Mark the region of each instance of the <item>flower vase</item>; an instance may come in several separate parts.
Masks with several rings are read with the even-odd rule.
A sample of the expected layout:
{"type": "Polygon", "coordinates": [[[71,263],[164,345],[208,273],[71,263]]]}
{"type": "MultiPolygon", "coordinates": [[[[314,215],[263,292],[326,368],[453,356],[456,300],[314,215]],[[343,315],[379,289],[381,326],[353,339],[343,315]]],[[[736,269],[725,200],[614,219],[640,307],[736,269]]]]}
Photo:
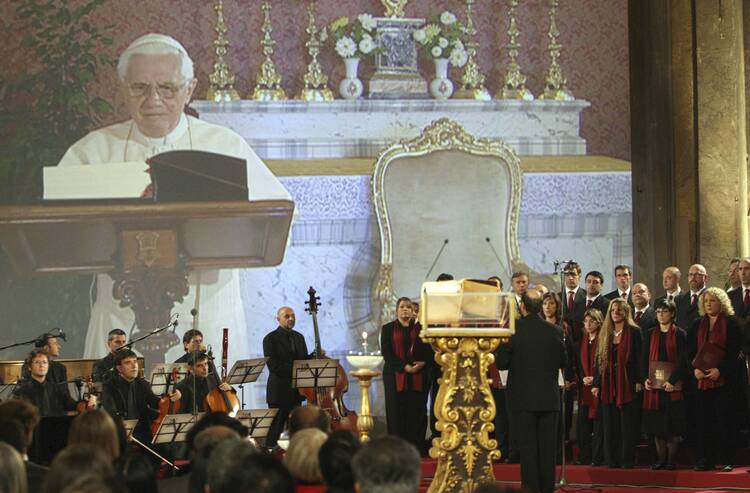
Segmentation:
{"type": "Polygon", "coordinates": [[[346,77],[340,82],[339,89],[341,96],[345,99],[358,99],[363,93],[363,83],[358,77],[358,68],[360,60],[359,58],[354,57],[352,58],[345,58],[344,60],[346,72],[346,77]]]}
{"type": "Polygon", "coordinates": [[[429,87],[431,95],[436,99],[448,99],[453,94],[454,86],[452,82],[448,77],[448,59],[444,58],[434,58],[436,78],[432,80],[429,87]]]}

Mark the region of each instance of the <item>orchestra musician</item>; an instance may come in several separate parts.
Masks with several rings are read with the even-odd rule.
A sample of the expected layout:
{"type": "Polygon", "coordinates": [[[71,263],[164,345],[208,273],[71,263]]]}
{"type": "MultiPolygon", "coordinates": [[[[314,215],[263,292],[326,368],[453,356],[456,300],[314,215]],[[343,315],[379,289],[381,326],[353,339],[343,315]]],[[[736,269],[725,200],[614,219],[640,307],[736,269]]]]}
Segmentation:
{"type": "Polygon", "coordinates": [[[114,328],[108,334],[107,346],[110,352],[105,357],[95,363],[92,372],[92,380],[95,382],[101,382],[114,376],[114,356],[119,349],[125,346],[126,342],[126,334],[122,329],[114,328]]]}
{"type": "MultiPolygon", "coordinates": [[[[180,392],[181,396],[180,413],[192,413],[195,405],[197,412],[202,412],[206,411],[204,402],[206,397],[211,389],[208,379],[210,363],[208,355],[204,352],[198,351],[193,351],[188,354],[187,362],[189,375],[177,384],[176,388],[180,392]]],[[[231,386],[223,381],[218,388],[223,391],[231,391],[231,386]]]]}

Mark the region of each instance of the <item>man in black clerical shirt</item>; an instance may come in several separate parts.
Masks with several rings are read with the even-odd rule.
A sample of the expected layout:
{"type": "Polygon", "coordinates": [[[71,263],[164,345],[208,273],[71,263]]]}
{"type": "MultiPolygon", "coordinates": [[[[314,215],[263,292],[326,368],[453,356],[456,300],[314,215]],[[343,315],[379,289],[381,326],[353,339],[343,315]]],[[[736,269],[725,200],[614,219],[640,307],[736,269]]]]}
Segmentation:
{"type": "MultiPolygon", "coordinates": [[[[187,377],[177,384],[176,389],[181,392],[180,413],[192,413],[196,407],[198,412],[202,412],[206,410],[204,401],[211,388],[208,377],[210,364],[208,354],[198,351],[189,352],[187,360],[189,373],[187,377]]],[[[224,391],[231,391],[231,386],[223,381],[218,387],[224,391]]]]}
{"type": "MultiPolygon", "coordinates": [[[[67,389],[67,382],[54,382],[47,378],[50,366],[48,356],[44,349],[35,348],[26,359],[25,364],[31,376],[17,385],[13,392],[13,397],[26,399],[34,404],[39,410],[40,416],[58,416],[65,415],[67,411],[73,411],[76,407],[76,403],[71,397],[67,389]]],[[[96,396],[90,396],[88,406],[92,407],[96,405],[96,396]]]]}
{"type": "MultiPolygon", "coordinates": [[[[150,441],[150,431],[151,423],[158,413],[159,397],[154,394],[148,381],[139,377],[139,368],[137,356],[132,350],[122,349],[115,354],[114,363],[117,375],[104,383],[102,393],[102,405],[110,414],[119,416],[124,419],[139,419],[138,424],[134,431],[134,436],[140,440],[150,441]]],[[[170,396],[173,401],[180,398],[181,393],[177,390],[170,396]]]]}
{"type": "Polygon", "coordinates": [[[126,344],[126,333],[121,329],[115,328],[108,333],[108,338],[107,345],[109,352],[105,357],[95,363],[92,372],[92,380],[95,382],[102,382],[114,376],[114,357],[116,352],[126,344]]]}
{"type": "Polygon", "coordinates": [[[281,307],[277,313],[278,328],[265,336],[263,340],[264,356],[268,358],[269,377],[267,383],[267,403],[270,408],[278,408],[278,412],[271,425],[266,441],[267,447],[274,447],[287,421],[290,411],[304,399],[299,393],[297,389],[292,387],[292,376],[293,360],[309,359],[306,343],[303,334],[293,330],[295,323],[295,313],[291,307],[281,307]]]}

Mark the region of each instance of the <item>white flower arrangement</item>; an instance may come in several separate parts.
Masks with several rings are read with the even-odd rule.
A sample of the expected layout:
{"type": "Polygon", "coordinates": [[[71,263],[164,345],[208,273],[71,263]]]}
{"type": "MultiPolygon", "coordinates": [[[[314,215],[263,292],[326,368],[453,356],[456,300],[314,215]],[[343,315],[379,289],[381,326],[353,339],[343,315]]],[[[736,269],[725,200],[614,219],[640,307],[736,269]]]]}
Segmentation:
{"type": "Polygon", "coordinates": [[[433,58],[447,58],[452,65],[462,67],[468,60],[468,54],[462,39],[465,34],[465,26],[459,22],[454,14],[448,11],[443,11],[439,17],[413,33],[413,38],[426,53],[433,58]]]}
{"type": "Polygon", "coordinates": [[[362,58],[376,54],[378,50],[377,45],[371,33],[376,26],[376,22],[372,16],[368,14],[362,14],[356,17],[356,21],[352,22],[348,17],[340,17],[335,20],[325,28],[329,32],[332,39],[334,40],[336,53],[343,58],[351,58],[353,57],[362,58]]]}

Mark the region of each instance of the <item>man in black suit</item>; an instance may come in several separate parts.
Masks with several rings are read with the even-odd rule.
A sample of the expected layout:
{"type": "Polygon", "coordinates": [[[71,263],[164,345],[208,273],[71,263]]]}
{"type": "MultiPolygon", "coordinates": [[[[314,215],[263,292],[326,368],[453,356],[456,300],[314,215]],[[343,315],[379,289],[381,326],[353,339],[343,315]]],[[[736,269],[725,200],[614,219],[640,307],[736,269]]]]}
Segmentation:
{"type": "Polygon", "coordinates": [[[617,265],[614,270],[615,280],[617,289],[605,295],[605,297],[611,300],[619,297],[626,299],[629,305],[633,308],[632,296],[630,283],[632,279],[632,269],[627,265],[617,265]]]}
{"type": "Polygon", "coordinates": [[[117,351],[126,344],[126,334],[122,329],[116,328],[108,332],[107,346],[110,352],[103,358],[95,363],[92,372],[92,380],[95,382],[102,382],[115,376],[114,367],[114,356],[117,351]]]}
{"type": "Polygon", "coordinates": [[[742,350],[744,358],[738,360],[735,374],[737,375],[736,385],[745,390],[745,398],[743,402],[738,403],[738,425],[745,426],[750,425],[750,415],[748,411],[750,407],[750,384],[746,365],[750,365],[750,257],[746,257],[739,260],[737,268],[739,283],[736,288],[728,292],[728,295],[743,334],[743,341],[742,350]]]}
{"type": "Polygon", "coordinates": [[[264,337],[263,342],[264,356],[269,358],[267,364],[269,371],[266,397],[269,408],[278,408],[278,411],[271,425],[266,441],[266,446],[273,447],[277,445],[278,439],[284,428],[291,410],[301,403],[303,398],[296,388],[292,388],[292,378],[293,360],[309,359],[306,343],[303,334],[293,330],[296,320],[294,310],[289,307],[281,307],[277,313],[278,328],[264,337]]]}
{"type": "Polygon", "coordinates": [[[502,345],[498,351],[498,368],[509,370],[507,386],[509,406],[513,416],[514,431],[517,431],[521,462],[522,487],[532,492],[550,493],[554,492],[555,448],[556,440],[550,438],[558,435],[557,423],[560,406],[560,397],[558,385],[559,370],[566,367],[567,357],[560,328],[543,320],[540,316],[541,308],[541,295],[534,289],[529,289],[523,296],[519,308],[523,318],[516,323],[516,332],[509,343],[502,345]]]}
{"type": "Polygon", "coordinates": [[[565,265],[563,270],[564,276],[565,291],[559,294],[562,305],[562,310],[564,314],[564,318],[572,332],[572,336],[576,342],[580,340],[582,331],[583,317],[583,312],[579,307],[585,306],[586,291],[580,285],[580,279],[581,269],[578,263],[571,261],[565,265]]]}
{"type": "Polygon", "coordinates": [[[635,322],[641,329],[644,334],[651,328],[657,325],[655,310],[650,305],[650,301],[651,295],[647,286],[642,283],[636,283],[632,288],[632,295],[634,307],[634,313],[633,317],[635,322]]]}
{"type": "Polygon", "coordinates": [[[607,312],[610,300],[600,293],[603,289],[604,281],[603,274],[598,271],[591,271],[586,274],[585,278],[586,294],[584,299],[581,303],[574,305],[574,310],[576,317],[580,317],[582,328],[582,322],[586,311],[592,308],[598,309],[604,317],[607,312]]]}
{"type": "Polygon", "coordinates": [[[676,325],[684,330],[688,330],[694,321],[701,317],[698,312],[699,297],[706,287],[709,280],[705,267],[700,264],[694,264],[689,268],[688,277],[689,290],[683,292],[675,298],[676,308],[677,308],[676,325]]]}
{"type": "Polygon", "coordinates": [[[750,258],[744,258],[739,261],[737,270],[741,284],[734,289],[728,291],[728,295],[735,313],[738,318],[743,319],[750,316],[750,258]]]}
{"type": "Polygon", "coordinates": [[[676,297],[681,293],[681,288],[679,283],[681,278],[681,273],[678,267],[670,266],[664,269],[662,276],[663,281],[662,284],[665,291],[664,295],[659,297],[654,300],[653,306],[658,306],[661,300],[666,300],[674,302],[676,297]]]}

